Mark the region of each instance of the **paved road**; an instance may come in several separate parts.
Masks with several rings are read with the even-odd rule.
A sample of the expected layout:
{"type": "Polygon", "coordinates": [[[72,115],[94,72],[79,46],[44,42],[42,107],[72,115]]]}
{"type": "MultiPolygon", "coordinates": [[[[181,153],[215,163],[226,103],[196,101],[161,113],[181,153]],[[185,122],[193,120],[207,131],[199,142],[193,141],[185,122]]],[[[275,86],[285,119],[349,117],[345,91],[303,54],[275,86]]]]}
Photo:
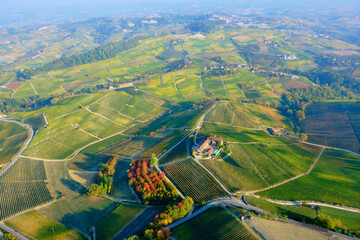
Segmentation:
{"type": "Polygon", "coordinates": [[[3,229],[8,232],[15,236],[21,240],[28,240],[27,238],[22,235],[18,232],[12,229],[1,223],[0,224],[0,228],[3,229]]]}
{"type": "MultiPolygon", "coordinates": [[[[348,211],[353,212],[360,213],[360,209],[350,207],[342,206],[338,206],[324,203],[316,202],[310,202],[312,201],[308,202],[308,205],[313,206],[321,206],[333,208],[348,211]]],[[[264,198],[263,200],[277,204],[281,205],[292,206],[298,206],[303,205],[303,201],[282,201],[271,199],[264,198]]],[[[248,194],[251,196],[258,198],[260,198],[261,197],[253,194],[248,194]]],[[[246,195],[244,195],[243,196],[246,200],[246,195]]]]}
{"type": "Polygon", "coordinates": [[[265,213],[264,211],[256,207],[249,205],[247,205],[242,201],[236,198],[233,198],[229,199],[223,199],[215,200],[212,202],[206,205],[190,215],[166,227],[170,229],[174,228],[195,217],[212,207],[221,206],[225,206],[229,205],[237,207],[241,207],[250,210],[255,210],[261,213],[265,213]]]}
{"type": "Polygon", "coordinates": [[[34,132],[30,125],[24,123],[13,119],[10,119],[0,118],[0,121],[12,122],[20,125],[28,129],[30,133],[26,142],[21,149],[12,159],[9,163],[0,174],[0,176],[4,174],[8,169],[14,165],[19,158],[29,145],[31,142],[34,136],[34,132]]]}

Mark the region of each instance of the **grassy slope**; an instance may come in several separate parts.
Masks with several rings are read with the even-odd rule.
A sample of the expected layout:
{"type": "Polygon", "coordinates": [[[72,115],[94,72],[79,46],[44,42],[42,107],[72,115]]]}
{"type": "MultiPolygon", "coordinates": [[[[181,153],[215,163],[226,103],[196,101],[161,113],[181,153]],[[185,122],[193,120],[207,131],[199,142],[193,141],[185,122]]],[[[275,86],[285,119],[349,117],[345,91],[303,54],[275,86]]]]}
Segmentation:
{"type": "Polygon", "coordinates": [[[70,240],[87,239],[82,234],[77,231],[67,227],[61,224],[46,218],[37,211],[30,211],[9,220],[5,224],[21,232],[34,239],[45,240],[49,239],[70,240]]]}
{"type": "MultiPolygon", "coordinates": [[[[299,221],[313,222],[316,217],[315,209],[309,207],[301,206],[289,206],[272,203],[265,200],[259,199],[254,197],[248,196],[247,198],[250,204],[254,205],[267,211],[269,211],[277,215],[282,216],[286,215],[291,219],[299,221]]],[[[343,227],[347,227],[350,230],[359,230],[360,228],[358,224],[360,220],[360,214],[352,212],[321,206],[318,211],[319,214],[323,214],[331,217],[331,218],[340,220],[343,227]]]]}
{"type": "Polygon", "coordinates": [[[92,197],[90,198],[84,195],[73,197],[69,197],[61,201],[56,202],[48,206],[42,208],[38,211],[48,218],[61,223],[68,227],[76,229],[86,234],[90,234],[90,226],[94,226],[97,222],[105,216],[111,211],[115,208],[115,203],[109,200],[105,199],[92,197]]]}
{"type": "Polygon", "coordinates": [[[15,123],[0,121],[0,149],[1,147],[0,156],[0,164],[8,163],[15,154],[19,151],[26,140],[28,136],[27,131],[25,128],[15,123]]]}
{"type": "Polygon", "coordinates": [[[360,191],[359,187],[360,183],[360,177],[359,173],[360,167],[360,157],[354,154],[342,151],[332,150],[326,150],[323,154],[318,163],[311,173],[308,175],[278,187],[260,193],[260,194],[274,199],[293,200],[310,200],[331,203],[342,204],[346,206],[360,207],[360,191]]]}

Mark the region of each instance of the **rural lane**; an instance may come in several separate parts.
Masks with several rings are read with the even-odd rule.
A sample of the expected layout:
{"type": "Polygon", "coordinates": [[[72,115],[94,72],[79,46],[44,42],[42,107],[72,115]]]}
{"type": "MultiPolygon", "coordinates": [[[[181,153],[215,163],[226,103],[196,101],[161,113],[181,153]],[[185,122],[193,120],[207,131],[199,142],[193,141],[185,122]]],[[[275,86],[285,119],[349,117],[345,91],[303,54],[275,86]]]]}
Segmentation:
{"type": "Polygon", "coordinates": [[[27,238],[22,235],[18,232],[6,226],[5,224],[1,223],[0,224],[0,228],[10,233],[15,236],[21,240],[28,240],[27,238]]]}
{"type": "Polygon", "coordinates": [[[13,119],[10,119],[0,118],[0,121],[12,122],[22,126],[28,129],[30,133],[26,142],[22,147],[18,153],[13,157],[9,163],[3,170],[0,174],[1,177],[10,167],[14,165],[19,158],[29,145],[31,142],[34,136],[34,132],[30,125],[24,123],[13,119]]]}

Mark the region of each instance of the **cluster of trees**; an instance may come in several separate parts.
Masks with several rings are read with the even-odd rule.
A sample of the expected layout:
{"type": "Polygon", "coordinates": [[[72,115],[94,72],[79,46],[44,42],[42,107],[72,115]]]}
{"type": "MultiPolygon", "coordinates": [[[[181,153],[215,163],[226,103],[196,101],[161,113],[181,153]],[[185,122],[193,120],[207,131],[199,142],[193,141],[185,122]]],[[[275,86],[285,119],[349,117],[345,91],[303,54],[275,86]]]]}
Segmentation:
{"type": "MultiPolygon", "coordinates": [[[[315,69],[308,72],[304,72],[293,70],[288,72],[295,75],[300,75],[304,76],[308,78],[315,83],[320,84],[326,88],[327,97],[331,99],[332,98],[336,98],[353,99],[358,97],[355,95],[360,93],[360,81],[359,81],[352,77],[352,72],[336,72],[319,69],[315,69]]],[[[322,89],[317,89],[320,90],[322,89]]]]}
{"type": "Polygon", "coordinates": [[[95,48],[91,50],[84,53],[78,54],[74,54],[70,56],[64,56],[57,59],[46,64],[41,67],[34,69],[24,69],[17,72],[17,77],[19,80],[28,79],[35,75],[39,72],[47,72],[51,70],[56,70],[68,68],[78,65],[86,64],[95,62],[115,57],[119,53],[135,47],[140,44],[141,39],[144,39],[144,36],[137,36],[126,41],[106,44],[95,48]]]}
{"type": "Polygon", "coordinates": [[[114,155],[110,160],[100,166],[98,176],[98,184],[92,184],[88,190],[87,191],[87,195],[92,196],[100,196],[105,194],[110,193],[112,184],[113,182],[113,176],[115,173],[115,167],[119,157],[118,155],[114,155]]]}
{"type": "Polygon", "coordinates": [[[326,68],[335,66],[338,67],[345,67],[356,68],[358,65],[360,61],[360,56],[357,55],[343,56],[336,54],[319,54],[315,56],[315,62],[320,66],[326,68]]]}
{"type": "Polygon", "coordinates": [[[209,103],[210,99],[206,98],[203,100],[202,100],[199,102],[192,104],[192,109],[194,110],[202,108],[207,104],[209,103]]]}
{"type": "Polygon", "coordinates": [[[227,69],[215,68],[210,70],[204,71],[203,71],[199,74],[202,76],[210,76],[233,75],[236,73],[236,69],[227,69]]]}
{"type": "MultiPolygon", "coordinates": [[[[165,173],[154,170],[150,167],[150,163],[148,159],[143,159],[139,160],[135,159],[130,163],[130,170],[128,170],[129,184],[134,188],[136,192],[145,204],[166,203],[178,197],[177,191],[174,185],[165,177],[165,173]]],[[[152,162],[151,166],[155,166],[156,164],[152,162]]]]}
{"type": "Polygon", "coordinates": [[[293,90],[289,93],[282,96],[283,103],[281,109],[283,113],[297,122],[305,119],[305,110],[308,105],[315,101],[327,100],[328,99],[336,100],[353,99],[358,98],[353,93],[349,91],[344,87],[337,88],[326,85],[324,86],[319,86],[310,88],[293,90]]]}
{"type": "Polygon", "coordinates": [[[223,65],[226,65],[226,62],[219,56],[212,56],[214,57],[210,57],[210,60],[217,62],[223,65]]]}
{"type": "Polygon", "coordinates": [[[218,24],[222,22],[211,21],[207,19],[202,19],[204,20],[197,20],[188,24],[185,28],[193,32],[196,32],[209,33],[216,28],[216,24],[218,24]]]}
{"type": "Polygon", "coordinates": [[[243,84],[238,84],[238,87],[243,90],[250,90],[255,89],[255,85],[251,83],[241,83],[243,84]]]}
{"type": "Polygon", "coordinates": [[[179,59],[181,60],[177,60],[170,62],[163,68],[165,73],[168,72],[174,71],[175,70],[179,70],[187,68],[191,65],[191,62],[187,59],[179,59]]]}
{"type": "Polygon", "coordinates": [[[192,198],[188,197],[182,200],[174,200],[169,203],[166,207],[164,212],[159,214],[155,216],[153,222],[149,223],[146,229],[143,234],[139,237],[140,236],[134,236],[128,239],[129,240],[141,239],[146,240],[161,240],[170,239],[170,231],[166,226],[177,220],[185,217],[191,210],[193,206],[194,202],[192,198]]]}
{"type": "Polygon", "coordinates": [[[67,98],[65,97],[71,96],[96,93],[107,89],[111,86],[116,87],[122,82],[110,82],[112,83],[99,84],[95,86],[90,87],[90,86],[82,88],[82,89],[75,92],[71,90],[67,91],[69,92],[45,97],[41,98],[38,95],[20,99],[14,98],[3,98],[0,102],[0,112],[3,113],[17,112],[32,111],[38,109],[55,105],[61,100],[67,98]]]}
{"type": "Polygon", "coordinates": [[[26,98],[22,99],[8,98],[3,98],[0,102],[0,109],[1,113],[17,112],[28,111],[37,109],[52,105],[51,101],[54,97],[55,96],[44,97],[46,98],[41,98],[38,96],[33,96],[26,98]]]}

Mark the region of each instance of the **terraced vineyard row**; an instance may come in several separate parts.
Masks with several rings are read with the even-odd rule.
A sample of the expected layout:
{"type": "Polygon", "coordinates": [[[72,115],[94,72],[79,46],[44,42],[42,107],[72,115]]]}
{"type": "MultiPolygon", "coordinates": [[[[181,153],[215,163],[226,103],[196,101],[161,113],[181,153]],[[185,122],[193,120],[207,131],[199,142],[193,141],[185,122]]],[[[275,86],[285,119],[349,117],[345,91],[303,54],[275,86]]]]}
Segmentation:
{"type": "Polygon", "coordinates": [[[52,200],[51,196],[44,181],[35,181],[31,182],[0,182],[0,219],[4,219],[17,213],[37,206],[45,203],[52,200]]]}
{"type": "Polygon", "coordinates": [[[314,133],[331,134],[340,132],[353,133],[353,129],[347,114],[343,113],[330,113],[326,114],[308,116],[302,123],[302,126],[305,131],[309,133],[314,133]]]}
{"type": "Polygon", "coordinates": [[[229,239],[236,240],[234,239],[249,240],[258,240],[259,238],[253,233],[241,222],[228,212],[228,211],[221,207],[215,207],[210,209],[172,231],[172,235],[176,238],[186,240],[195,239],[199,240],[206,239],[229,239]]]}
{"type": "Polygon", "coordinates": [[[199,165],[190,159],[191,160],[187,160],[164,166],[164,170],[169,177],[180,189],[184,194],[193,198],[195,202],[209,201],[215,198],[226,197],[227,195],[226,191],[223,189],[221,187],[211,175],[199,165]]]}
{"type": "Polygon", "coordinates": [[[96,237],[97,239],[106,240],[112,239],[116,234],[130,222],[137,216],[140,214],[140,213],[144,208],[140,206],[121,205],[118,207],[100,221],[96,224],[96,237]]]}
{"type": "Polygon", "coordinates": [[[27,181],[42,180],[46,180],[46,175],[44,163],[43,161],[34,161],[29,159],[21,158],[0,178],[1,183],[2,182],[15,181],[27,181]]]}

